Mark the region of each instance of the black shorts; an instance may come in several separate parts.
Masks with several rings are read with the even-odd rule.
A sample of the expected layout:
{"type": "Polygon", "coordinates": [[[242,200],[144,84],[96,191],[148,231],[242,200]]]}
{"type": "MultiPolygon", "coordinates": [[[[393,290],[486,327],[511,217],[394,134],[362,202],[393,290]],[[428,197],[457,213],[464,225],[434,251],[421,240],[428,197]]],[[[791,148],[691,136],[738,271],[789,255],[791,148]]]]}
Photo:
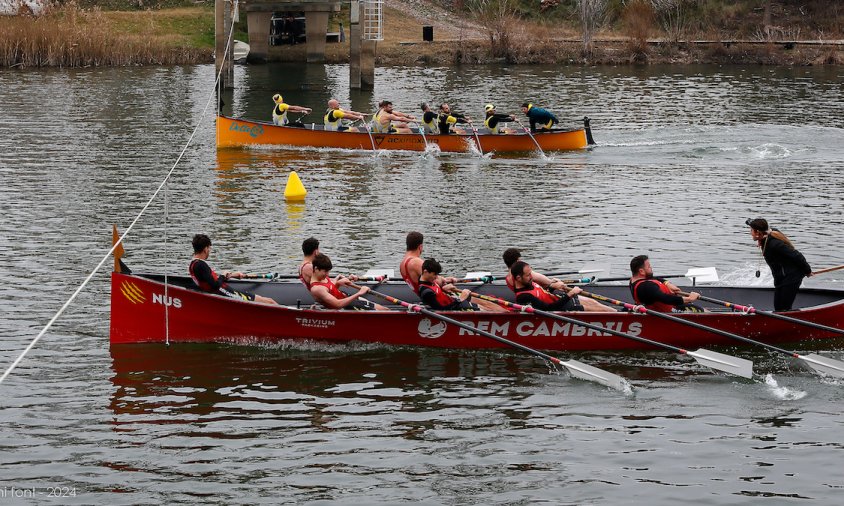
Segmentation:
{"type": "Polygon", "coordinates": [[[575,294],[575,296],[571,298],[567,301],[563,307],[562,311],[585,311],[584,307],[580,303],[578,298],[575,294]]]}

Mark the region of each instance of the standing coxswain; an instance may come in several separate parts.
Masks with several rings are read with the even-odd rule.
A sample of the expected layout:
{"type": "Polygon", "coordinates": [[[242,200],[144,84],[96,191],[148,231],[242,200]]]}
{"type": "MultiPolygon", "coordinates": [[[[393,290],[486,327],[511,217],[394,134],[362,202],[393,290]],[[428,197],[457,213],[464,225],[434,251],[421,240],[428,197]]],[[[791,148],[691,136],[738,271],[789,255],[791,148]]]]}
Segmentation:
{"type": "Polygon", "coordinates": [[[804,257],[784,234],[775,228],[770,228],[767,220],[760,218],[745,221],[750,228],[751,237],[755,240],[762,253],[764,259],[770,268],[774,279],[774,311],[786,311],[791,309],[804,277],[809,277],[813,275],[811,267],[804,257]]]}

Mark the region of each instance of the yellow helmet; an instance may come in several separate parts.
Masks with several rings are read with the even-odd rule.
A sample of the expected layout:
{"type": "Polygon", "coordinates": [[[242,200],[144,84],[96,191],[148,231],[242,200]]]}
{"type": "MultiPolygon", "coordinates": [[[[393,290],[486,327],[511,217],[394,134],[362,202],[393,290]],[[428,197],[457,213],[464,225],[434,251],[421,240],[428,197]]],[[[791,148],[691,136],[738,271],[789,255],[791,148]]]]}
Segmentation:
{"type": "Polygon", "coordinates": [[[283,98],[280,94],[276,94],[272,96],[274,103],[281,103],[283,102],[283,98]]]}
{"type": "Polygon", "coordinates": [[[495,109],[495,106],[492,104],[486,104],[485,107],[485,112],[488,112],[495,109]]]}

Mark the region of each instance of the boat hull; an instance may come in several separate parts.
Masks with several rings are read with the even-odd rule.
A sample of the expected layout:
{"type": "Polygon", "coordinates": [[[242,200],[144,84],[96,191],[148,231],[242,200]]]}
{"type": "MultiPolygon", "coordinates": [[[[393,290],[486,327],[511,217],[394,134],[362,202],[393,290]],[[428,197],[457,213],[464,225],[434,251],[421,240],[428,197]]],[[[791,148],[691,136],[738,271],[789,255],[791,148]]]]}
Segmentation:
{"type": "Polygon", "coordinates": [[[528,152],[536,150],[536,143],[545,151],[582,149],[587,147],[587,137],[585,129],[539,133],[533,135],[535,142],[528,134],[496,135],[491,134],[467,135],[456,134],[448,135],[428,135],[424,137],[419,134],[383,134],[360,132],[338,132],[286,126],[277,126],[270,123],[228,118],[224,116],[217,116],[216,131],[218,149],[259,145],[352,149],[357,150],[395,150],[424,151],[428,144],[436,145],[442,152],[469,152],[476,148],[478,141],[484,153],[528,152]]]}
{"type": "MultiPolygon", "coordinates": [[[[298,306],[273,306],[241,301],[200,292],[178,284],[165,284],[151,277],[112,273],[110,340],[112,344],[148,342],[272,342],[284,340],[304,340],[338,342],[354,341],[387,345],[474,349],[502,348],[506,345],[427,316],[402,310],[384,312],[372,311],[342,311],[311,309],[304,290],[294,293],[303,295],[298,306]]],[[[535,349],[554,351],[638,350],[654,349],[648,345],[567,323],[524,313],[445,312],[444,315],[535,349]]],[[[712,333],[647,315],[620,312],[616,313],[565,313],[573,318],[607,328],[692,350],[703,346],[734,345],[741,343],[712,333]]],[[[684,319],[769,343],[838,339],[840,335],[761,316],[722,312],[679,315],[684,319]]],[[[793,313],[797,317],[840,329],[844,323],[844,301],[839,300],[793,313]]],[[[302,289],[294,283],[287,283],[290,290],[302,289]]]]}

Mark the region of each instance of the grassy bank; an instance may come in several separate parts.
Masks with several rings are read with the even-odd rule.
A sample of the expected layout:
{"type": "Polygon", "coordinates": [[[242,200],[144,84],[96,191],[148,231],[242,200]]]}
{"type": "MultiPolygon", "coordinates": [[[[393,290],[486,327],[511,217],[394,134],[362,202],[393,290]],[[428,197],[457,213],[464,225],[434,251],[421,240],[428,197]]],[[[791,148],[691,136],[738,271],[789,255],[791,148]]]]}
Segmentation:
{"type": "MultiPolygon", "coordinates": [[[[589,47],[584,46],[582,25],[574,0],[546,1],[546,9],[539,11],[534,0],[386,0],[384,40],[377,45],[377,65],[448,65],[466,63],[560,63],[564,64],[699,63],[733,63],[779,65],[844,64],[844,47],[840,44],[785,44],[794,40],[840,39],[844,6],[829,5],[819,0],[807,0],[799,5],[789,1],[743,0],[606,0],[607,9],[594,26],[589,47]],[[421,26],[434,26],[435,42],[421,42],[421,26]],[[771,5],[766,19],[764,4],[771,5]]],[[[83,1],[63,4],[43,17],[0,17],[0,67],[78,66],[110,66],[205,63],[213,61],[214,27],[214,1],[163,0],[153,3],[136,0],[83,1]]],[[[305,48],[299,45],[273,48],[273,58],[294,61],[304,60],[305,48]]],[[[328,62],[348,62],[349,44],[327,44],[328,62]]],[[[348,32],[348,5],[331,19],[329,31],[337,31],[341,22],[348,32]]],[[[244,15],[234,38],[246,40],[244,15]]]]}
{"type": "Polygon", "coordinates": [[[54,9],[40,17],[19,16],[11,17],[0,17],[0,67],[33,67],[48,66],[71,67],[100,66],[160,65],[213,62],[214,16],[213,8],[207,6],[130,12],[126,11],[101,11],[97,9],[84,9],[73,3],[54,9]]]}

